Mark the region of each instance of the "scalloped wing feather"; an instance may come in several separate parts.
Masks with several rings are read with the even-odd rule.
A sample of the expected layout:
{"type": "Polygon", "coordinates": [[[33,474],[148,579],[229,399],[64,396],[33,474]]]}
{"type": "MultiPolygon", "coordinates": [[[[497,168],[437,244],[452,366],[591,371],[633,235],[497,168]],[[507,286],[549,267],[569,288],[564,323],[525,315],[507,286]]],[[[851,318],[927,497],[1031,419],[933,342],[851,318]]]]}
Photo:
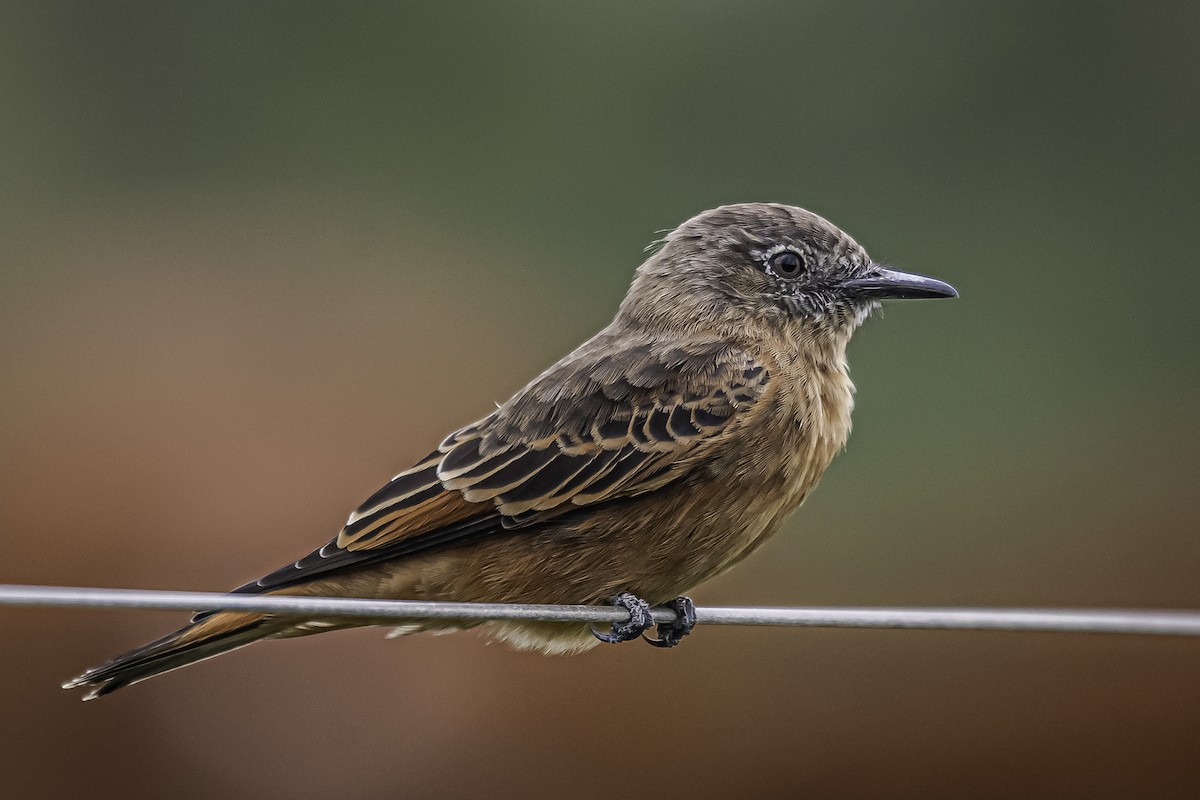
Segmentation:
{"type": "Polygon", "coordinates": [[[664,346],[650,342],[589,357],[574,354],[546,372],[496,411],[448,436],[436,451],[374,493],[351,515],[338,538],[303,558],[235,591],[249,592],[275,590],[334,572],[403,557],[505,530],[531,526],[572,509],[638,495],[668,485],[708,450],[720,445],[768,388],[769,372],[744,353],[723,342],[680,343],[664,346]]]}

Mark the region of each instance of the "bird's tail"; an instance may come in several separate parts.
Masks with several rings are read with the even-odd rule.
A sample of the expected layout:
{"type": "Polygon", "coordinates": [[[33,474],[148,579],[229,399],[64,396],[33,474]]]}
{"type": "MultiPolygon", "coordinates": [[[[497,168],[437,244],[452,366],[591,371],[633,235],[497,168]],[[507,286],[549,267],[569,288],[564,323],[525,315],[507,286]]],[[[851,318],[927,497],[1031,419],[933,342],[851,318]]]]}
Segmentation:
{"type": "Polygon", "coordinates": [[[84,688],[88,690],[83,699],[90,700],[146,679],[241,647],[277,632],[278,628],[267,615],[241,612],[222,612],[198,619],[178,630],[90,669],[63,684],[65,689],[84,688]]]}

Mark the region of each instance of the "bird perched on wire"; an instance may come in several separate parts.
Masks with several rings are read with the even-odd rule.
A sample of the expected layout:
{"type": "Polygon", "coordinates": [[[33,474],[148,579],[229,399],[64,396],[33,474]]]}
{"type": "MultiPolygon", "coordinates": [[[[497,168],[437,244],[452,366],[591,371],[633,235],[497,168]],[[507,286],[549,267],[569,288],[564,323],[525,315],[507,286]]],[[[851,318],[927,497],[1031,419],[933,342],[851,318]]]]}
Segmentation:
{"type": "MultiPolygon", "coordinates": [[[[518,647],[562,654],[641,637],[652,625],[649,606],[666,603],[676,610],[676,622],[659,624],[651,644],[676,645],[696,621],[693,605],[681,593],[736,564],[757,548],[808,495],[849,433],[854,391],[844,354],[853,331],[886,299],[956,297],[950,284],[878,265],[853,238],[811,211],[785,205],[750,203],[724,206],[701,213],[669,233],[640,267],[613,321],[486,416],[450,434],[432,453],[390,481],[353,512],[334,541],[234,592],[282,595],[557,604],[615,603],[629,610],[629,619],[603,632],[572,623],[486,622],[490,635],[518,647]]],[[[85,687],[90,698],[262,639],[285,638],[386,621],[339,618],[300,620],[263,613],[228,611],[197,614],[186,627],[83,673],[64,687],[85,687]]],[[[446,620],[413,620],[395,628],[398,634],[447,627],[446,620]]]]}

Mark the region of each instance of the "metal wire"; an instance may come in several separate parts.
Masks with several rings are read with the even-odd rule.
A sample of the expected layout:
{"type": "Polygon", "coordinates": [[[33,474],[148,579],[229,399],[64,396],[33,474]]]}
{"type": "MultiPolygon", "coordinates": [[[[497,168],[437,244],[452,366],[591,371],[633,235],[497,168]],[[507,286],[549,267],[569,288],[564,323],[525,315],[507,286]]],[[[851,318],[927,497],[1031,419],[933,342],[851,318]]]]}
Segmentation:
{"type": "MultiPolygon", "coordinates": [[[[608,606],[457,603],[245,595],[219,593],[15,585],[0,585],[0,605],[38,607],[115,608],[193,611],[242,610],[301,617],[354,617],[381,624],[400,619],[448,619],[464,621],[521,620],[604,623],[628,620],[628,611],[608,606]]],[[[875,608],[823,607],[789,608],[752,607],[697,607],[697,619],[700,624],[921,629],[994,630],[1200,636],[1200,611],[1103,609],[875,608]]],[[[672,610],[657,608],[652,611],[655,622],[670,622],[676,617],[672,610]]]]}

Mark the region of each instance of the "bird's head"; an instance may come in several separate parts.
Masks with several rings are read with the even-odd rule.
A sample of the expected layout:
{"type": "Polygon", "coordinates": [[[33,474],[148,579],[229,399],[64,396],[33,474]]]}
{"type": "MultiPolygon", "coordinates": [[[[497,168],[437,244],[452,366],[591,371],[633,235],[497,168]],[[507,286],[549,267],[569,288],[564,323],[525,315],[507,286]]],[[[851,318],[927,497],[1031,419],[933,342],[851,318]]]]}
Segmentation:
{"type": "Polygon", "coordinates": [[[691,327],[696,324],[755,325],[795,325],[847,336],[885,299],[956,297],[956,290],[943,281],[890,269],[873,261],[853,238],[820,216],[797,207],[776,204],[748,203],[722,206],[697,215],[666,235],[657,251],[642,265],[621,310],[628,318],[652,320],[691,327]]]}

